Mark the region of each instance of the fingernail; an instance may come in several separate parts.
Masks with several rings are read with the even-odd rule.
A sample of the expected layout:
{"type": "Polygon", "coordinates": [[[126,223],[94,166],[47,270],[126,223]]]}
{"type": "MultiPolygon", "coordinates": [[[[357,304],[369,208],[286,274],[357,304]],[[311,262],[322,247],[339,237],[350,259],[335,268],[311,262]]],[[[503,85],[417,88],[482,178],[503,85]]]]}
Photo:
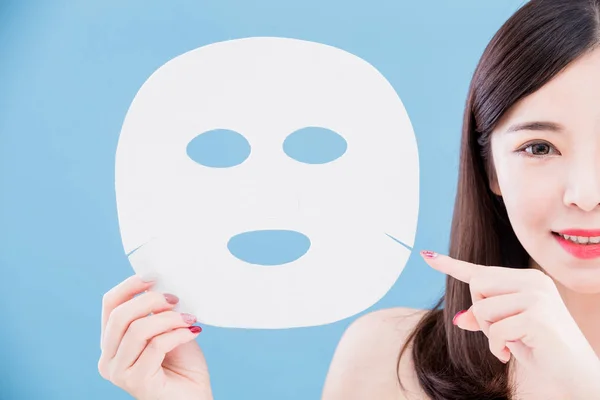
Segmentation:
{"type": "Polygon", "coordinates": [[[201,332],[202,330],[203,329],[199,326],[192,326],[187,328],[193,333],[196,334],[201,332]]]}
{"type": "Polygon", "coordinates": [[[511,355],[510,349],[507,348],[509,347],[505,347],[503,351],[506,355],[506,357],[504,360],[500,360],[505,364],[508,363],[510,361],[511,355]]]}
{"type": "Polygon", "coordinates": [[[185,323],[192,325],[193,324],[197,321],[196,317],[193,315],[185,313],[182,313],[181,315],[185,323]]]}
{"type": "Polygon", "coordinates": [[[456,322],[457,318],[461,315],[467,311],[468,310],[463,310],[459,311],[459,312],[454,315],[456,316],[454,316],[452,321],[453,325],[457,325],[456,322]]]}
{"type": "Polygon", "coordinates": [[[179,302],[179,298],[177,296],[170,294],[164,294],[164,296],[166,300],[169,304],[176,304],[179,302]]]}
{"type": "Polygon", "coordinates": [[[435,252],[427,250],[424,250],[420,253],[423,257],[428,258],[433,258],[437,257],[438,254],[435,252]]]}

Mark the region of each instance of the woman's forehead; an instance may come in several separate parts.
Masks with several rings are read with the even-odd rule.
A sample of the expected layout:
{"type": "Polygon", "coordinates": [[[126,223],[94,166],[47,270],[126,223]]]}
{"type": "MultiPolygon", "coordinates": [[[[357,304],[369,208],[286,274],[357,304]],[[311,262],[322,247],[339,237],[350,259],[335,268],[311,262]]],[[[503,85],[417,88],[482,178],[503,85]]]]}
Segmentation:
{"type": "Polygon", "coordinates": [[[534,93],[522,99],[511,107],[501,120],[495,130],[499,132],[514,130],[514,126],[537,122],[549,122],[547,131],[570,131],[584,129],[596,129],[600,133],[600,48],[575,61],[534,93]]]}

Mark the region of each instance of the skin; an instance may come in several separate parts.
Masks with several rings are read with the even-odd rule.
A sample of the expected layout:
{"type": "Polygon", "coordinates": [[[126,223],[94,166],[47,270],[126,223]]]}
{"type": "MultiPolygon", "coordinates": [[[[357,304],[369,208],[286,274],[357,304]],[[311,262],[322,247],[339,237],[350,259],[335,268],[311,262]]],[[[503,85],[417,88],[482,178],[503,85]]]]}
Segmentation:
{"type": "MultiPolygon", "coordinates": [[[[516,104],[505,114],[492,134],[492,151],[497,180],[491,183],[491,190],[503,197],[514,232],[532,258],[530,271],[506,270],[478,274],[475,285],[468,274],[473,264],[464,265],[444,256],[424,260],[432,267],[470,284],[474,307],[457,319],[457,329],[482,330],[490,341],[490,351],[500,359],[510,356],[510,378],[519,385],[517,398],[527,400],[577,398],[591,398],[600,391],[595,383],[600,374],[600,259],[584,260],[574,257],[559,246],[551,232],[574,228],[600,229],[600,107],[597,97],[600,92],[600,50],[596,50],[575,61],[542,88],[516,104]],[[516,123],[547,121],[562,125],[562,130],[523,130],[508,132],[516,123]],[[511,317],[521,319],[509,329],[491,328],[491,324],[506,328],[511,317]],[[564,379],[555,379],[561,372],[569,375],[564,379]],[[495,293],[482,296],[482,288],[495,293]],[[498,276],[502,272],[510,273],[502,279],[498,276]],[[515,281],[527,282],[518,286],[515,281]]],[[[409,392],[402,393],[397,382],[395,361],[407,334],[424,311],[402,308],[375,311],[358,319],[345,332],[334,355],[323,391],[323,400],[352,399],[370,398],[387,399],[428,399],[419,388],[410,358],[401,362],[400,375],[409,392]]]]}
{"type": "Polygon", "coordinates": [[[201,400],[213,400],[208,371],[203,353],[195,340],[198,334],[189,330],[195,321],[195,316],[190,320],[188,315],[179,313],[173,310],[178,301],[177,297],[151,291],[153,282],[145,282],[134,275],[115,286],[104,295],[102,304],[101,355],[97,366],[101,376],[139,400],[194,399],[201,400]]]}

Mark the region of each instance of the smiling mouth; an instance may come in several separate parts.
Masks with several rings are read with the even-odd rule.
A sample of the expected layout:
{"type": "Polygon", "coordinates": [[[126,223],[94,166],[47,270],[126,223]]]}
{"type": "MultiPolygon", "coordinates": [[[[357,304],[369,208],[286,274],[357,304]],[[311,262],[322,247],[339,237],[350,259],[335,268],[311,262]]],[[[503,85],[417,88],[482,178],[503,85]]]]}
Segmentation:
{"type": "Polygon", "coordinates": [[[587,236],[569,235],[561,233],[556,232],[552,232],[554,235],[572,243],[580,245],[593,245],[600,244],[600,236],[587,236]]]}
{"type": "Polygon", "coordinates": [[[600,257],[600,231],[595,231],[569,230],[571,231],[555,232],[551,232],[559,244],[566,252],[575,257],[581,259],[596,259],[600,257]]]}

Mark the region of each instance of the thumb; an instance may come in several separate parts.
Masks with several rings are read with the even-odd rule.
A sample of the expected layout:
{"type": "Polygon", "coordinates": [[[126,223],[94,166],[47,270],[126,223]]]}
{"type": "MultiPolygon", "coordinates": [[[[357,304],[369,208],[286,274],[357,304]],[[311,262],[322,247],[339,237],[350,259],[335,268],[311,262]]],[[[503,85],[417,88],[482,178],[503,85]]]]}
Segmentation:
{"type": "Polygon", "coordinates": [[[205,372],[207,368],[206,365],[206,361],[203,352],[194,337],[192,339],[178,345],[165,355],[165,363],[171,367],[177,367],[194,372],[205,372]]]}

